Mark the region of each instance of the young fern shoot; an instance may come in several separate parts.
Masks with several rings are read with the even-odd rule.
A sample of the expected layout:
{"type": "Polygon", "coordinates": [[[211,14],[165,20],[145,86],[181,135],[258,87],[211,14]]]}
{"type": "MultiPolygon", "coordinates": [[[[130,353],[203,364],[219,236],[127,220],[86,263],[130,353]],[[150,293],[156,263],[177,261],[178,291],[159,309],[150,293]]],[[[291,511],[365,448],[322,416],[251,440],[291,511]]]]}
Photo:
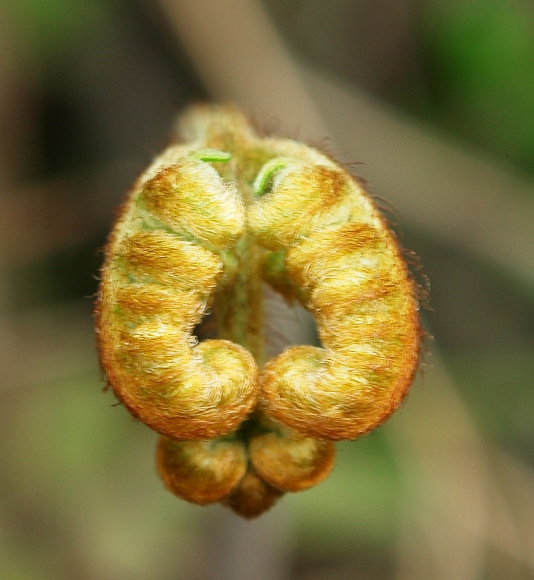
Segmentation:
{"type": "Polygon", "coordinates": [[[180,497],[202,505],[220,501],[245,517],[255,517],[267,509],[285,492],[305,490],[325,479],[334,464],[335,441],[356,438],[380,425],[401,404],[417,369],[421,334],[416,288],[396,238],[366,192],[344,168],[319,151],[293,140],[259,137],[236,108],[195,105],[184,114],[178,127],[185,142],[168,147],[142,174],[127,197],[108,241],[96,308],[96,326],[100,360],[109,386],[133,415],[161,434],[157,454],[158,470],[167,488],[180,497]],[[322,346],[292,346],[271,360],[265,360],[264,288],[267,284],[289,302],[298,302],[314,316],[322,346]],[[216,339],[199,340],[196,331],[210,313],[216,339]]]}

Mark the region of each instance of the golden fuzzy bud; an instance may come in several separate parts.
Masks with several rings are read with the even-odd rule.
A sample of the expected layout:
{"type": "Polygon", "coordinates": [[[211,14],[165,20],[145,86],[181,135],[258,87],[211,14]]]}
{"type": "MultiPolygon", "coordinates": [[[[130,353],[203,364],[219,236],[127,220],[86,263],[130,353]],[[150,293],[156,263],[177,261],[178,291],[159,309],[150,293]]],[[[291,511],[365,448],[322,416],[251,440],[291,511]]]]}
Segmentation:
{"type": "Polygon", "coordinates": [[[178,496],[201,505],[221,501],[245,517],[257,516],[286,492],[300,491],[321,482],[333,467],[336,440],[356,438],[378,426],[398,407],[416,373],[421,333],[415,288],[396,239],[370,198],[344,168],[315,149],[291,140],[258,137],[235,108],[193,107],[182,119],[180,130],[189,143],[169,147],[147,169],[128,194],[107,246],[96,310],[96,325],[101,363],[110,387],[133,415],[161,434],[157,455],[159,472],[167,487],[178,496]],[[290,301],[298,301],[315,317],[321,346],[292,346],[273,359],[265,362],[263,290],[266,283],[290,301]],[[200,341],[196,333],[212,311],[213,338],[200,341]]]}

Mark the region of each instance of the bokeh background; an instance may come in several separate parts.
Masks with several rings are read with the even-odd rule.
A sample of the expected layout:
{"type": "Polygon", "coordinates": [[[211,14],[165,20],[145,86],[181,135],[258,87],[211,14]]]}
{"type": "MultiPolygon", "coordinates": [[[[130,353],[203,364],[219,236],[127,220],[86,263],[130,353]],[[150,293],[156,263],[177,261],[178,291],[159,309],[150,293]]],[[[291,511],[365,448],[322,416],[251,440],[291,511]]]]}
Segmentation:
{"type": "Polygon", "coordinates": [[[22,580],[83,579],[168,580],[491,579],[534,579],[534,4],[527,0],[262,0],[2,0],[0,14],[0,578],[22,580]],[[361,440],[340,445],[336,468],[328,480],[316,489],[286,497],[262,519],[244,523],[220,506],[202,508],[179,501],[164,490],[154,471],[154,434],[130,418],[103,389],[93,337],[91,310],[103,245],[117,204],[140,171],[169,140],[175,115],[191,101],[233,101],[269,130],[319,143],[370,181],[370,193],[383,199],[403,245],[418,254],[432,285],[430,308],[423,312],[428,338],[420,374],[404,407],[383,427],[361,440]]]}

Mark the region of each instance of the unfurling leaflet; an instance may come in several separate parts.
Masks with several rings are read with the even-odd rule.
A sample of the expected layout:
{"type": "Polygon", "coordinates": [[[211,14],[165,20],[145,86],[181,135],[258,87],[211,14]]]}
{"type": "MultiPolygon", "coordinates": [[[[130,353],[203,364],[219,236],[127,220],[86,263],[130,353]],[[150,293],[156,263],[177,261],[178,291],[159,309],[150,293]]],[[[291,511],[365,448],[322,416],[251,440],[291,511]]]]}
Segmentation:
{"type": "Polygon", "coordinates": [[[303,490],[322,482],[334,465],[334,441],[356,438],[380,425],[401,403],[417,369],[421,334],[415,286],[396,238],[366,192],[346,170],[320,151],[291,140],[259,137],[236,109],[230,107],[194,106],[184,114],[178,128],[183,142],[169,147],[145,171],[126,198],[107,245],[96,309],[96,329],[101,363],[109,386],[131,414],[161,434],[157,452],[158,470],[167,488],[180,497],[199,504],[222,503],[245,517],[254,517],[269,508],[283,493],[303,490]],[[264,291],[267,285],[290,303],[298,302],[314,316],[321,346],[292,346],[271,360],[265,360],[264,291]]]}

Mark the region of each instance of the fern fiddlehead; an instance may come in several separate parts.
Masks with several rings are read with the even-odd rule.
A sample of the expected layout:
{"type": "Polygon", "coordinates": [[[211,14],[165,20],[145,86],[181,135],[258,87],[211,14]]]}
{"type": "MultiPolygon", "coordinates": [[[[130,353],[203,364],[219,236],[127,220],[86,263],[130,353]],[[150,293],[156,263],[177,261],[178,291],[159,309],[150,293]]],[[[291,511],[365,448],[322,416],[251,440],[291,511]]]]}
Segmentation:
{"type": "Polygon", "coordinates": [[[299,491],[320,483],[333,468],[336,440],[356,438],[381,424],[401,403],[417,369],[421,333],[415,287],[395,238],[371,199],[346,170],[321,152],[293,140],[258,137],[238,111],[228,107],[196,106],[185,113],[179,130],[187,142],[167,148],[143,174],[128,195],[108,242],[96,309],[96,323],[100,360],[109,385],[133,415],[161,434],[157,452],[158,470],[166,486],[178,496],[201,505],[220,501],[246,517],[258,516],[286,491],[299,491]],[[316,319],[321,346],[292,346],[272,360],[265,361],[263,286],[268,284],[288,301],[299,301],[316,319]],[[216,338],[199,341],[195,331],[211,311],[216,338]]]}

